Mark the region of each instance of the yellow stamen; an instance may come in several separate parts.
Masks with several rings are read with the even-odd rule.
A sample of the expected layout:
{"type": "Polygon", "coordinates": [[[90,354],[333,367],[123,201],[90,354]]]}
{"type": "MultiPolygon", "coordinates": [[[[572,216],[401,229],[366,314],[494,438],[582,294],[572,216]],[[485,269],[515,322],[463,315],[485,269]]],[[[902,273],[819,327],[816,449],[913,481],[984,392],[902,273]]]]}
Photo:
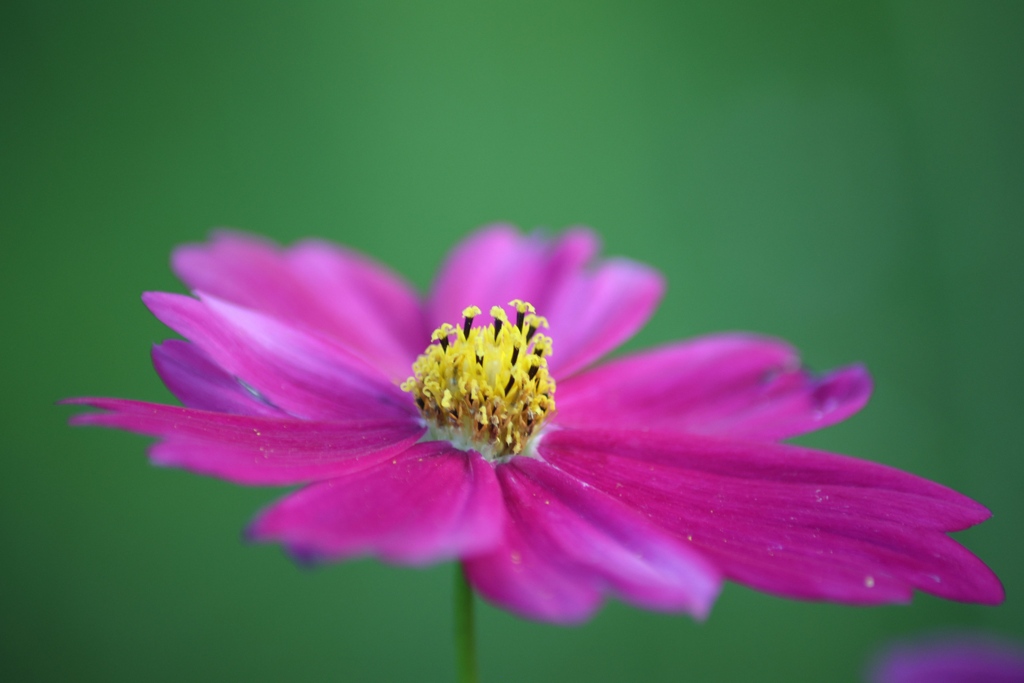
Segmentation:
{"type": "Polygon", "coordinates": [[[511,324],[502,306],[493,306],[490,311],[495,322],[486,326],[472,327],[473,320],[482,312],[476,305],[463,310],[463,325],[459,327],[445,323],[432,333],[433,342],[412,366],[414,375],[401,385],[402,390],[412,393],[429,426],[431,438],[450,440],[457,446],[476,450],[492,461],[523,453],[531,438],[554,410],[555,385],[547,370],[547,358],[551,353],[551,339],[537,330],[547,327],[547,321],[536,314],[533,306],[521,300],[514,300],[508,304],[516,309],[516,322],[511,324]]]}

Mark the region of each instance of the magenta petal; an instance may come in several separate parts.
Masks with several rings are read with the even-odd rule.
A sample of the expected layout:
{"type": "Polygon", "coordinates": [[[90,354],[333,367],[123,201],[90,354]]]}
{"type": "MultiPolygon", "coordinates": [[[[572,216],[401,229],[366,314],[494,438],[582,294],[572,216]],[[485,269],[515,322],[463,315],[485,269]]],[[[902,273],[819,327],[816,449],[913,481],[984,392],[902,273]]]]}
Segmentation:
{"type": "MultiPolygon", "coordinates": [[[[514,227],[506,225],[492,225],[472,234],[452,251],[437,275],[429,300],[428,308],[429,322],[435,326],[443,322],[455,323],[460,319],[464,308],[470,305],[479,306],[483,311],[479,322],[490,322],[487,312],[492,305],[505,305],[514,298],[524,299],[540,307],[543,302],[539,300],[544,291],[542,279],[546,273],[551,247],[547,239],[541,234],[522,235],[514,227]]],[[[588,233],[579,237],[590,243],[596,239],[588,233]]],[[[586,249],[584,262],[592,255],[594,248],[586,249]]],[[[584,264],[576,263],[573,272],[584,264]]]]}
{"type": "Polygon", "coordinates": [[[543,462],[520,457],[496,468],[508,508],[508,519],[502,544],[490,553],[465,560],[466,573],[474,586],[490,601],[526,617],[561,623],[572,623],[586,619],[597,608],[603,595],[609,593],[629,603],[656,610],[686,611],[700,618],[707,614],[720,588],[719,573],[700,556],[655,527],[642,515],[543,462]]]}
{"type": "Polygon", "coordinates": [[[650,267],[623,259],[605,260],[592,270],[575,278],[557,294],[547,310],[551,335],[554,340],[554,353],[548,363],[554,377],[569,377],[631,338],[649,319],[663,296],[665,285],[662,276],[650,267]]]}
{"type": "Polygon", "coordinates": [[[405,379],[414,360],[429,340],[429,332],[418,296],[404,280],[381,265],[339,246],[315,240],[305,241],[285,249],[257,237],[230,231],[216,231],[208,243],[184,245],[175,250],[172,259],[174,270],[191,289],[207,292],[219,298],[277,317],[293,326],[326,334],[375,366],[391,379],[405,379]]]}
{"type": "Polygon", "coordinates": [[[224,371],[193,344],[173,339],[154,346],[152,352],[154,366],[167,388],[187,407],[210,411],[236,414],[287,417],[281,410],[261,400],[229,374],[224,371]]]}
{"type": "Polygon", "coordinates": [[[894,647],[875,663],[868,678],[873,683],[1024,683],[1024,652],[1019,645],[976,634],[964,634],[957,636],[945,636],[915,643],[904,643],[894,647]]]}
{"type": "Polygon", "coordinates": [[[144,301],[160,320],[195,344],[226,372],[239,378],[256,391],[267,402],[294,416],[316,420],[355,419],[391,419],[418,415],[411,398],[376,370],[328,338],[298,330],[274,318],[205,295],[202,301],[181,295],[153,292],[144,295],[144,301]]]}
{"type": "Polygon", "coordinates": [[[159,437],[163,440],[150,449],[153,464],[177,467],[243,484],[258,485],[287,485],[337,477],[390,458],[412,446],[426,430],[411,420],[322,422],[225,414],[172,406],[117,399],[81,398],[65,402],[98,408],[109,412],[80,414],[71,418],[72,424],[111,427],[159,437]]]}
{"type": "Polygon", "coordinates": [[[616,427],[685,431],[745,438],[777,440],[816,430],[844,420],[862,408],[871,394],[871,380],[865,369],[856,365],[817,377],[799,368],[799,357],[785,342],[745,335],[716,335],[622,357],[558,383],[558,423],[575,427],[601,427],[613,421],[616,427]]]}
{"type": "Polygon", "coordinates": [[[505,517],[500,492],[492,467],[478,453],[455,450],[446,442],[425,442],[372,467],[338,479],[311,485],[282,499],[263,512],[250,527],[249,535],[253,540],[283,542],[295,556],[308,560],[334,560],[359,555],[374,555],[390,562],[417,565],[475,554],[492,548],[499,540],[505,517]]]}
{"type": "Polygon", "coordinates": [[[474,587],[485,599],[523,617],[563,624],[582,623],[599,608],[603,598],[602,591],[595,581],[580,581],[572,567],[567,566],[557,558],[547,557],[545,547],[536,547],[521,523],[514,520],[507,524],[498,550],[490,554],[463,562],[467,576],[474,587]]]}
{"type": "Polygon", "coordinates": [[[994,574],[971,553],[944,534],[982,522],[990,513],[972,500],[937,484],[878,464],[792,446],[679,434],[566,430],[547,433],[538,448],[550,463],[633,506],[689,543],[717,565],[726,577],[765,591],[793,598],[819,599],[858,604],[908,601],[913,588],[949,599],[994,604],[1003,600],[1003,589],[994,574]]]}
{"type": "MultiPolygon", "coordinates": [[[[650,267],[623,259],[594,261],[600,245],[592,231],[584,228],[571,229],[552,240],[539,233],[523,235],[511,226],[495,225],[473,234],[453,251],[438,275],[430,298],[429,313],[432,324],[457,323],[465,306],[477,305],[486,312],[493,304],[504,305],[516,298],[528,301],[549,321],[555,347],[550,366],[557,377],[565,377],[590,363],[630,338],[648,319],[659,301],[664,289],[662,277],[650,267]]],[[[491,318],[483,314],[478,320],[485,325],[491,318]]]]}

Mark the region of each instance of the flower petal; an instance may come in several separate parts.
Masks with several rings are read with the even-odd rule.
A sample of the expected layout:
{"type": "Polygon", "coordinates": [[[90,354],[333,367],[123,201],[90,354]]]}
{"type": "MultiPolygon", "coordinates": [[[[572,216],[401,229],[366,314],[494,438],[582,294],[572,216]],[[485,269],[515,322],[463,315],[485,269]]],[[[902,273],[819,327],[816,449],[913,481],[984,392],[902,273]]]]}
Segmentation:
{"type": "Polygon", "coordinates": [[[304,241],[285,249],[265,240],[242,233],[221,230],[214,232],[209,243],[182,245],[172,255],[174,272],[192,289],[203,291],[236,304],[274,316],[294,326],[327,334],[392,378],[401,380],[407,376],[412,363],[430,338],[418,295],[404,280],[380,264],[339,246],[315,240],[304,241]]]}
{"type": "Polygon", "coordinates": [[[287,417],[286,413],[263,401],[222,369],[194,345],[187,342],[172,339],[153,346],[152,355],[155,368],[166,386],[185,406],[202,410],[243,415],[287,417]]]}
{"type": "Polygon", "coordinates": [[[573,280],[570,287],[566,287],[550,307],[551,336],[555,340],[554,355],[548,363],[555,377],[567,377],[577,372],[628,340],[643,326],[653,313],[664,292],[664,282],[660,274],[647,266],[622,259],[607,260],[592,271],[573,280]]]}
{"type": "Polygon", "coordinates": [[[375,369],[329,338],[299,330],[275,318],[204,295],[201,301],[186,296],[156,292],[144,294],[144,301],[161,321],[191,341],[226,372],[237,377],[250,386],[267,402],[294,416],[315,420],[360,419],[388,419],[418,416],[413,400],[375,369]]]}
{"type": "Polygon", "coordinates": [[[501,606],[526,617],[567,624],[584,620],[597,609],[603,594],[610,593],[630,603],[651,609],[687,611],[701,619],[707,614],[720,588],[718,573],[706,560],[649,523],[644,516],[541,461],[520,457],[496,468],[508,508],[508,519],[502,544],[490,553],[465,560],[466,575],[483,596],[501,606]]]}
{"type": "Polygon", "coordinates": [[[684,431],[756,439],[775,440],[792,437],[843,421],[865,405],[871,393],[871,379],[864,367],[850,366],[817,377],[800,368],[798,355],[788,345],[778,340],[733,334],[711,336],[625,356],[558,383],[558,424],[576,427],[599,427],[614,423],[616,427],[684,431]]]}
{"type": "Polygon", "coordinates": [[[323,483],[311,485],[280,500],[262,513],[250,527],[248,537],[260,541],[282,541],[295,556],[307,561],[335,560],[369,553],[391,562],[417,565],[484,552],[499,542],[504,516],[501,494],[492,467],[478,453],[456,450],[446,442],[425,442],[365,470],[323,483]]]}
{"type": "Polygon", "coordinates": [[[986,509],[968,498],[932,482],[878,464],[792,446],[681,434],[567,430],[546,434],[537,449],[548,462],[633,506],[689,543],[720,567],[726,577],[764,591],[788,597],[865,604],[908,601],[914,588],[949,599],[994,604],[1004,599],[999,580],[982,562],[944,533],[974,525],[990,516],[986,509]]]}
{"type": "Polygon", "coordinates": [[[977,633],[966,633],[958,635],[948,634],[915,642],[903,642],[892,647],[874,663],[867,678],[872,683],[1022,683],[1024,679],[1024,653],[1018,644],[1000,640],[977,633]]]}
{"type": "MultiPolygon", "coordinates": [[[[456,323],[461,317],[464,307],[478,305],[484,313],[477,320],[487,323],[491,321],[487,312],[493,304],[505,306],[513,298],[520,298],[540,307],[546,289],[542,280],[548,274],[551,246],[541,233],[522,235],[514,227],[500,224],[486,227],[472,234],[452,251],[437,275],[428,303],[429,322],[435,326],[443,322],[456,323]]],[[[585,230],[565,235],[562,240],[572,244],[576,249],[565,249],[561,277],[568,278],[581,269],[597,250],[596,237],[585,230]]],[[[542,314],[547,315],[547,310],[541,309],[542,314]]]]}
{"type": "Polygon", "coordinates": [[[80,414],[70,418],[73,425],[93,425],[122,429],[162,438],[150,451],[151,461],[156,465],[177,467],[242,484],[257,485],[288,485],[326,479],[350,473],[391,458],[414,445],[426,430],[410,420],[327,422],[235,415],[120,399],[80,398],[64,402],[98,408],[110,412],[80,414]]]}
{"type": "MultiPolygon", "coordinates": [[[[493,304],[504,305],[516,298],[528,301],[549,321],[555,352],[550,361],[551,370],[559,377],[565,377],[584,367],[630,338],[652,314],[665,288],[660,274],[646,266],[623,258],[592,262],[599,249],[598,238],[587,228],[573,228],[551,241],[538,233],[523,235],[509,225],[496,225],[484,229],[471,236],[452,252],[439,274],[430,296],[429,313],[431,324],[457,323],[465,306],[476,305],[487,311],[493,304]]],[[[483,314],[478,320],[486,325],[491,318],[483,314]]],[[[515,312],[506,307],[512,318],[515,312]]]]}

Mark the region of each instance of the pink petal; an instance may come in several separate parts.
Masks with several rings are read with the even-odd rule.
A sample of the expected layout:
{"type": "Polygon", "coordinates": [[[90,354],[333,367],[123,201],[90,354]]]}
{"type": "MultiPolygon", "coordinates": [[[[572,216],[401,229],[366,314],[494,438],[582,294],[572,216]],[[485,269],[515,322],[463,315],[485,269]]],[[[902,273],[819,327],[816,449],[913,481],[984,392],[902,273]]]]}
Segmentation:
{"type": "Polygon", "coordinates": [[[957,635],[946,635],[912,643],[902,643],[892,648],[874,664],[867,679],[874,683],[1024,683],[1024,652],[1019,645],[974,633],[965,633],[957,635]]]}
{"type": "Polygon", "coordinates": [[[550,369],[555,377],[567,377],[587,366],[628,340],[646,323],[659,303],[664,292],[664,281],[659,273],[643,265],[622,259],[608,260],[591,272],[574,280],[571,287],[566,287],[550,307],[551,335],[554,341],[554,354],[549,363],[550,369]]]}
{"type": "Polygon", "coordinates": [[[612,423],[618,428],[644,428],[654,430],[674,430],[757,439],[775,440],[795,436],[840,422],[864,407],[872,390],[868,373],[860,366],[847,367],[819,377],[800,369],[798,355],[784,342],[745,335],[716,335],[650,350],[617,359],[558,383],[558,424],[576,427],[601,427],[612,423]]]}
{"type": "Polygon", "coordinates": [[[191,289],[204,291],[227,301],[274,316],[294,326],[327,334],[375,366],[392,379],[405,379],[410,373],[411,364],[429,341],[429,334],[418,296],[404,280],[381,265],[339,246],[314,240],[304,241],[285,249],[257,237],[230,231],[216,231],[208,243],[184,245],[175,250],[172,259],[174,271],[191,289]]]}
{"type": "Polygon", "coordinates": [[[644,516],[538,460],[519,457],[497,468],[509,513],[502,544],[490,553],[465,560],[466,573],[474,586],[489,600],[525,617],[561,623],[581,622],[596,610],[604,593],[610,593],[632,604],[655,610],[687,611],[700,618],[707,614],[720,588],[718,572],[699,556],[649,523],[644,516]]]}
{"type": "MultiPolygon", "coordinates": [[[[529,301],[548,319],[555,352],[549,366],[557,378],[566,377],[629,339],[647,321],[660,299],[665,287],[661,276],[647,266],[623,259],[593,261],[600,244],[592,231],[584,228],[570,229],[552,241],[537,233],[524,236],[511,226],[495,225],[475,233],[454,250],[441,270],[432,291],[429,307],[430,320],[434,325],[444,322],[457,323],[465,306],[477,305],[486,312],[493,304],[504,305],[515,298],[529,301]]],[[[481,323],[489,323],[489,315],[479,317],[481,323]]]]}
{"type": "MultiPolygon", "coordinates": [[[[493,304],[505,306],[513,298],[521,298],[539,306],[544,290],[541,280],[551,259],[551,245],[541,234],[521,235],[513,226],[494,225],[477,231],[455,247],[438,273],[428,304],[429,322],[435,326],[443,322],[456,323],[461,317],[463,309],[472,304],[484,310],[478,321],[491,322],[487,312],[493,304]]],[[[597,250],[596,237],[584,230],[566,235],[563,239],[576,247],[560,259],[563,264],[561,277],[568,277],[583,267],[597,250]],[[578,254],[574,263],[571,257],[573,253],[578,254]]]]}
{"type": "Polygon", "coordinates": [[[144,301],[161,321],[191,341],[226,372],[237,377],[255,390],[263,400],[297,417],[315,420],[360,419],[388,419],[419,416],[411,398],[372,367],[329,338],[301,331],[277,319],[207,296],[200,301],[186,296],[155,292],[144,294],[144,301]]]}
{"type": "Polygon", "coordinates": [[[154,366],[167,388],[187,407],[216,412],[237,414],[286,417],[287,415],[277,408],[262,401],[233,377],[225,372],[193,344],[173,339],[154,346],[152,352],[154,366]]]}
{"type": "Polygon", "coordinates": [[[818,599],[857,604],[872,604],[908,601],[914,588],[949,599],[994,604],[1003,600],[1003,589],[994,574],[972,554],[944,534],[982,522],[990,513],[972,500],[937,484],[878,464],[792,446],[721,439],[683,434],[565,430],[547,433],[539,445],[542,456],[552,464],[631,505],[688,542],[716,564],[726,577],[765,591],[793,598],[818,599]]]}
{"type": "Polygon", "coordinates": [[[501,495],[492,467],[478,453],[455,450],[446,442],[425,442],[365,470],[305,488],[282,499],[263,512],[250,527],[249,537],[257,541],[282,541],[296,557],[311,561],[334,560],[369,553],[391,562],[417,565],[474,554],[490,549],[499,541],[504,517],[501,495]]]}
{"type": "Polygon", "coordinates": [[[65,401],[72,404],[86,405],[111,412],[79,414],[70,419],[73,425],[93,425],[122,429],[162,438],[150,451],[150,459],[157,465],[178,467],[242,484],[257,485],[287,485],[331,478],[350,473],[391,458],[415,444],[425,430],[412,420],[319,422],[281,418],[234,415],[119,399],[80,398],[65,401]]]}

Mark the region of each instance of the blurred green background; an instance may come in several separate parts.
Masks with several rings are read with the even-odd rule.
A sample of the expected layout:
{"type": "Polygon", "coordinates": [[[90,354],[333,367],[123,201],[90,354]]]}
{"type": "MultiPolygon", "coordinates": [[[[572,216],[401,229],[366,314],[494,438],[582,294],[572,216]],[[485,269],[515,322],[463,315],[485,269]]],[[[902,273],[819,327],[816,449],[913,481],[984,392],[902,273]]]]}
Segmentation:
{"type": "Polygon", "coordinates": [[[354,3],[67,2],[8,0],[0,13],[0,205],[4,374],[0,514],[0,678],[7,680],[386,680],[447,681],[453,677],[450,604],[451,565],[412,571],[363,560],[310,572],[294,567],[276,547],[245,547],[238,536],[253,512],[281,492],[244,488],[146,464],[143,437],[102,430],[71,430],[56,399],[82,394],[169,399],[150,366],[149,345],[170,335],[139,303],[141,290],[182,290],[167,268],[170,249],[220,224],[244,228],[286,243],[312,234],[345,243],[386,262],[424,289],[447,249],[480,224],[503,219],[527,228],[587,223],[602,232],[608,252],[650,262],[666,273],[671,287],[662,307],[630,349],[715,330],[748,328],[795,342],[816,369],[864,360],[877,379],[874,400],[859,417],[802,442],[891,464],[951,485],[990,506],[994,519],[959,537],[1002,576],[1009,598],[998,609],[956,604],[918,595],[912,606],[863,609],[784,601],[729,584],[707,623],[610,604],[586,626],[568,629],[526,622],[484,605],[477,625],[485,681],[859,680],[865,659],[889,639],[939,628],[981,629],[1024,641],[1024,499],[1022,314],[1024,225],[1024,2],[676,2],[354,3]]]}

